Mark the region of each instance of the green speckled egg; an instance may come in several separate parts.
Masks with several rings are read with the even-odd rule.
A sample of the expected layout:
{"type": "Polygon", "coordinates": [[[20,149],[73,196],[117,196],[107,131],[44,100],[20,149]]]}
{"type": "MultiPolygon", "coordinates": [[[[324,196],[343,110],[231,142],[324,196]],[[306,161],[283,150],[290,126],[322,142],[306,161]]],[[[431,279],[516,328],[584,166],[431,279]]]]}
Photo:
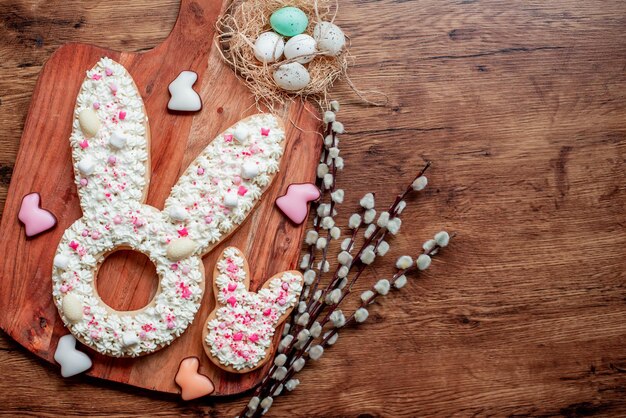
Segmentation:
{"type": "Polygon", "coordinates": [[[274,12],[270,18],[270,24],[274,31],[284,36],[291,37],[302,33],[306,30],[308,23],[308,18],[304,12],[298,8],[294,7],[284,7],[274,12]]]}

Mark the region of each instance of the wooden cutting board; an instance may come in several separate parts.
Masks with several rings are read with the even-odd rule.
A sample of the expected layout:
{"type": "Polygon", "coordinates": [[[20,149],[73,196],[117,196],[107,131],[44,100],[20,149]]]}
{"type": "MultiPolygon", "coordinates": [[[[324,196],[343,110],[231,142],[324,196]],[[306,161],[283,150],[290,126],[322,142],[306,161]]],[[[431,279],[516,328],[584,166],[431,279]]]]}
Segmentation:
{"type": "MultiPolygon", "coordinates": [[[[33,95],[0,227],[0,252],[4,255],[0,273],[0,327],[28,350],[51,363],[60,336],[67,334],[51,298],[51,273],[53,254],[65,229],[82,216],[73,179],[69,139],[76,96],[86,73],[102,56],[108,56],[126,67],[134,79],[144,100],[150,121],[152,174],[147,203],[161,209],[171,188],[185,168],[216,135],[244,117],[257,112],[252,98],[245,86],[221,60],[214,44],[215,23],[222,8],[222,3],[214,0],[182,0],[178,21],[169,36],[160,46],[144,53],[122,53],[82,44],[68,44],[56,51],[43,68],[33,95]],[[169,113],[166,108],[169,99],[168,84],[183,70],[193,70],[200,76],[194,88],[202,98],[203,108],[199,113],[187,115],[169,113]],[[22,197],[31,192],[40,192],[43,207],[55,214],[59,222],[54,229],[33,239],[27,239],[17,217],[22,197]]],[[[215,367],[203,353],[201,336],[203,324],[213,307],[211,271],[219,254],[226,246],[237,246],[248,256],[253,277],[250,289],[256,289],[274,273],[294,268],[298,259],[303,228],[292,225],[275,207],[274,201],[292,183],[313,181],[320,145],[315,108],[309,104],[296,103],[280,112],[287,129],[286,152],[282,160],[280,172],[258,208],[232,236],[204,258],[207,286],[202,305],[192,325],[169,347],[139,359],[118,359],[106,357],[83,347],[95,364],[86,374],[100,378],[158,391],[179,393],[174,378],[181,360],[196,355],[201,361],[200,372],[211,378],[216,387],[215,395],[236,394],[251,388],[261,379],[264,369],[243,376],[227,373],[215,367]]],[[[120,311],[141,308],[151,299],[158,285],[154,266],[144,255],[128,251],[115,253],[106,260],[99,272],[98,289],[104,301],[120,311]]]]}

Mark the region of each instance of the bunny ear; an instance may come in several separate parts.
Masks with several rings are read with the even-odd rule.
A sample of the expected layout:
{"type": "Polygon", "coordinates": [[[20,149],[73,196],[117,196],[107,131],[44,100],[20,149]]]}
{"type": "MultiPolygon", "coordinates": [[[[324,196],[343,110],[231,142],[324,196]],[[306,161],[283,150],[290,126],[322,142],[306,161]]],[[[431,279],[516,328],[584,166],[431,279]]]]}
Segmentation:
{"type": "Polygon", "coordinates": [[[303,277],[299,271],[285,271],[272,276],[257,293],[249,292],[249,268],[244,256],[237,248],[229,247],[220,256],[214,272],[214,285],[216,301],[216,307],[207,320],[203,334],[205,352],[216,365],[232,372],[247,373],[260,367],[268,360],[276,327],[285,320],[298,301],[299,295],[302,289],[303,277]]]}
{"type": "Polygon", "coordinates": [[[83,212],[96,201],[100,206],[120,200],[142,202],[148,185],[149,175],[149,126],[143,101],[132,78],[123,66],[108,58],[102,58],[88,73],[78,95],[75,109],[72,133],[70,139],[74,164],[75,179],[83,212]]]}
{"type": "Polygon", "coordinates": [[[251,212],[269,186],[279,168],[284,149],[285,132],[281,122],[271,114],[258,114],[240,121],[213,140],[188,168],[173,189],[165,204],[164,214],[174,222],[185,228],[190,236],[198,245],[200,254],[206,253],[224,239],[240,225],[251,212]]]}

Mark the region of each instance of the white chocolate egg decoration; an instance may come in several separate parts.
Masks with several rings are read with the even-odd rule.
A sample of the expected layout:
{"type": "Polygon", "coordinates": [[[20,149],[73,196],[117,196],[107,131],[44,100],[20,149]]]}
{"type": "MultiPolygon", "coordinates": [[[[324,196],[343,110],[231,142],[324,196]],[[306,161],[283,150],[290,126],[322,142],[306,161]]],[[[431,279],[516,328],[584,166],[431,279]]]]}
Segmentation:
{"type": "Polygon", "coordinates": [[[254,46],[254,53],[256,58],[260,61],[266,63],[270,63],[279,60],[283,54],[285,44],[282,37],[274,32],[263,32],[257,39],[254,46]]]}
{"type": "Polygon", "coordinates": [[[323,52],[327,55],[334,56],[338,55],[344,47],[346,42],[344,32],[336,25],[329,22],[319,22],[314,28],[314,38],[317,42],[317,47],[319,51],[323,52]]]}
{"type": "Polygon", "coordinates": [[[317,51],[316,42],[314,38],[306,34],[300,34],[291,38],[286,44],[284,50],[285,57],[288,59],[292,59],[297,58],[297,62],[301,64],[305,64],[313,60],[317,51]]]}
{"type": "Polygon", "coordinates": [[[301,64],[297,62],[292,62],[294,63],[283,64],[274,72],[273,77],[277,85],[281,88],[288,91],[294,91],[301,90],[309,84],[310,80],[310,75],[307,69],[301,64]]]}

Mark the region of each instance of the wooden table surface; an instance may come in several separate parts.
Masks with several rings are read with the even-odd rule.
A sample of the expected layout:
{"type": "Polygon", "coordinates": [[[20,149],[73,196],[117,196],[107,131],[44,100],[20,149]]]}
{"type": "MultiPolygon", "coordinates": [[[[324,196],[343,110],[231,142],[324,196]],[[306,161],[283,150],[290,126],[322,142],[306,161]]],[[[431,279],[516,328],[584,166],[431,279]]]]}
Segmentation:
{"type": "MultiPolygon", "coordinates": [[[[589,1],[567,0],[506,2],[481,0],[342,1],[338,21],[351,38],[355,62],[350,75],[360,89],[385,91],[390,101],[386,107],[364,107],[344,82],[337,86],[334,96],[344,103],[340,117],[349,130],[341,142],[347,167],[340,180],[349,193],[339,218],[345,220],[361,194],[372,189],[381,202],[389,202],[400,184],[408,181],[426,158],[434,161],[429,191],[406,210],[402,234],[395,239],[389,257],[369,270],[370,280],[390,274],[395,256],[418,250],[419,244],[441,228],[457,231],[455,242],[424,275],[375,305],[367,325],[343,333],[336,346],[299,376],[302,382],[296,391],[274,402],[273,416],[323,417],[502,416],[626,416],[626,172],[626,4],[621,0],[589,1]]],[[[31,94],[42,64],[60,44],[77,41],[126,50],[146,50],[160,43],[172,28],[178,11],[178,0],[106,1],[72,1],[0,0],[0,200],[4,202],[31,94]]],[[[245,398],[215,399],[183,403],[176,398],[81,377],[62,379],[56,367],[42,363],[0,332],[0,416],[173,416],[234,416],[245,398]]]]}

